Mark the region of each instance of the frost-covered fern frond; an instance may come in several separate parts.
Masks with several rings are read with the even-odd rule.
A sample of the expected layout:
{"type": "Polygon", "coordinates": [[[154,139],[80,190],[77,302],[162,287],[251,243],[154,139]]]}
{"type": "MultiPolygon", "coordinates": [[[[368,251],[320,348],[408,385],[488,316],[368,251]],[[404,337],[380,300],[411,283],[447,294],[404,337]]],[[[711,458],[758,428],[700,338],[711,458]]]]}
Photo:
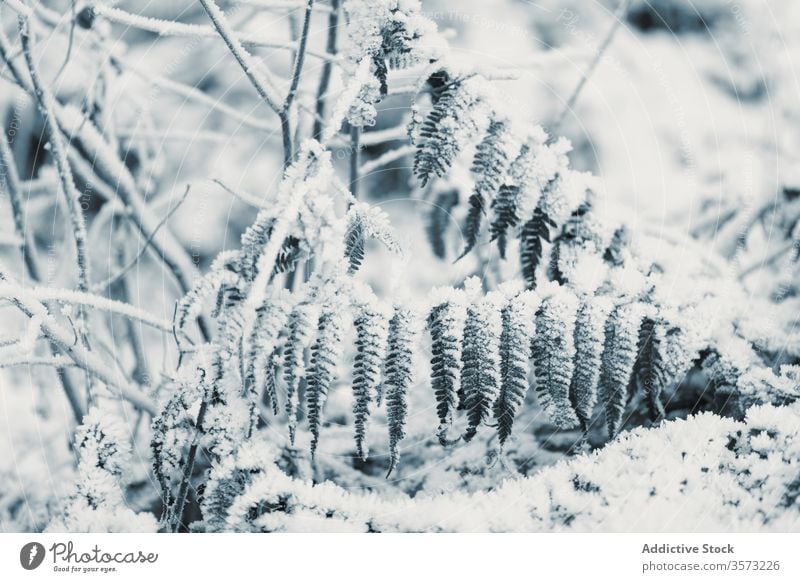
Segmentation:
{"type": "Polygon", "coordinates": [[[512,131],[510,121],[501,119],[492,119],[488,129],[477,147],[471,170],[476,176],[474,190],[468,201],[469,209],[464,230],[465,246],[461,256],[465,256],[475,246],[479,237],[484,216],[494,201],[497,193],[503,183],[510,165],[515,158],[520,147],[518,140],[512,131]]]}
{"type": "Polygon", "coordinates": [[[287,325],[288,333],[284,348],[284,379],[286,391],[286,409],[290,443],[294,444],[295,440],[299,398],[300,383],[305,377],[306,364],[305,359],[305,350],[310,346],[315,334],[317,325],[319,308],[314,302],[300,304],[292,311],[287,325]]]}
{"type": "Polygon", "coordinates": [[[312,436],[311,445],[311,454],[313,459],[319,442],[321,428],[323,421],[323,409],[334,378],[338,357],[341,350],[342,329],[343,323],[340,305],[333,303],[322,306],[317,326],[317,335],[310,349],[311,359],[307,379],[307,411],[309,430],[312,436]]]}
{"type": "Polygon", "coordinates": [[[406,436],[407,403],[408,393],[414,382],[413,371],[413,360],[415,332],[414,317],[410,310],[403,308],[396,308],[389,323],[387,356],[385,365],[384,386],[387,409],[387,418],[389,433],[389,450],[390,458],[387,477],[392,473],[400,458],[399,444],[406,436]]]}
{"type": "Polygon", "coordinates": [[[439,419],[438,438],[443,445],[450,444],[446,434],[453,421],[455,411],[458,405],[462,359],[462,345],[468,298],[464,290],[445,288],[433,291],[432,298],[434,305],[428,316],[427,325],[431,339],[431,385],[437,405],[437,414],[439,419]]]}
{"type": "Polygon", "coordinates": [[[275,448],[262,440],[251,440],[240,447],[237,453],[220,459],[212,465],[202,496],[200,507],[203,515],[203,521],[195,526],[193,530],[208,533],[231,531],[249,531],[243,526],[251,516],[239,521],[236,515],[231,515],[231,507],[238,498],[246,492],[248,487],[269,467],[275,470],[275,448]]]}
{"type": "Polygon", "coordinates": [[[597,399],[597,389],[600,373],[605,337],[605,323],[612,306],[610,298],[599,296],[581,296],[581,302],[576,315],[574,341],[575,347],[574,372],[570,385],[569,394],[570,400],[583,430],[587,430],[597,399]]]}
{"type": "Polygon", "coordinates": [[[484,88],[485,81],[477,77],[448,79],[445,85],[420,129],[414,160],[414,172],[424,187],[432,177],[441,177],[445,176],[464,146],[480,135],[485,125],[486,116],[484,88]]]}
{"type": "Polygon", "coordinates": [[[520,235],[520,260],[522,267],[522,272],[528,288],[533,290],[537,285],[537,272],[542,259],[544,244],[550,241],[551,229],[557,225],[538,205],[532,217],[523,225],[520,235]]]}
{"type": "Polygon", "coordinates": [[[517,412],[524,401],[529,387],[528,374],[530,366],[531,341],[534,327],[534,315],[540,298],[530,291],[522,291],[511,297],[501,311],[502,330],[500,340],[500,391],[494,406],[494,416],[497,421],[498,438],[502,447],[511,435],[514,420],[517,412]]]}
{"type": "Polygon", "coordinates": [[[346,30],[347,38],[345,50],[346,62],[352,72],[351,86],[355,82],[359,88],[349,100],[348,122],[355,127],[375,125],[377,114],[376,106],[388,93],[388,76],[390,68],[406,68],[420,63],[427,64],[442,57],[447,47],[436,31],[436,23],[422,15],[420,3],[415,0],[399,2],[395,0],[346,0],[343,5],[347,21],[346,30]]]}
{"type": "Polygon", "coordinates": [[[679,312],[673,310],[661,310],[659,319],[654,322],[652,339],[646,365],[644,359],[644,355],[640,348],[640,356],[642,360],[640,380],[648,392],[651,404],[651,415],[655,418],[664,418],[661,396],[663,391],[682,380],[699,359],[701,352],[708,347],[708,330],[702,328],[708,324],[698,309],[684,309],[679,312]]]}
{"type": "Polygon", "coordinates": [[[286,290],[282,290],[273,298],[256,310],[256,322],[248,342],[249,351],[245,359],[245,389],[255,396],[262,394],[271,407],[274,414],[278,414],[279,406],[275,381],[275,374],[276,362],[279,358],[279,339],[286,326],[295,303],[296,297],[286,290]]]}
{"type": "Polygon", "coordinates": [[[202,309],[204,300],[213,295],[217,294],[223,286],[235,286],[239,281],[239,276],[235,270],[235,264],[239,256],[237,251],[229,251],[219,255],[215,260],[209,272],[197,280],[190,291],[185,294],[176,305],[174,321],[177,329],[181,330],[185,328],[190,319],[198,315],[202,309]]]}
{"type": "Polygon", "coordinates": [[[565,287],[555,287],[552,294],[542,299],[541,304],[536,314],[535,335],[532,343],[537,395],[542,406],[556,426],[560,428],[572,428],[579,422],[570,400],[570,387],[575,368],[575,343],[574,338],[578,299],[572,291],[565,287]]]}
{"type": "Polygon", "coordinates": [[[345,256],[349,264],[349,273],[353,275],[359,268],[364,258],[365,244],[368,239],[374,239],[380,242],[389,250],[398,255],[402,253],[401,247],[396,240],[387,215],[379,208],[363,203],[354,203],[349,210],[347,218],[348,223],[345,238],[345,256]]]}
{"type": "Polygon", "coordinates": [[[625,408],[629,394],[629,387],[637,357],[640,324],[649,310],[647,305],[633,301],[629,301],[616,307],[611,313],[605,325],[605,346],[603,351],[599,387],[605,412],[606,420],[610,437],[614,438],[622,426],[625,408]]]}
{"type": "Polygon", "coordinates": [[[367,456],[366,427],[370,412],[370,404],[377,399],[377,391],[381,382],[381,368],[385,358],[388,338],[389,317],[386,308],[375,299],[371,297],[357,308],[354,324],[356,332],[356,353],[353,364],[353,377],[352,381],[354,398],[353,407],[356,449],[357,456],[364,461],[367,456]]]}
{"type": "Polygon", "coordinates": [[[463,437],[468,443],[477,433],[478,427],[488,419],[501,388],[500,355],[500,341],[502,330],[502,323],[500,311],[502,304],[502,295],[497,292],[491,292],[476,302],[468,304],[462,347],[462,359],[461,382],[464,395],[464,406],[467,415],[468,425],[463,437]]]}

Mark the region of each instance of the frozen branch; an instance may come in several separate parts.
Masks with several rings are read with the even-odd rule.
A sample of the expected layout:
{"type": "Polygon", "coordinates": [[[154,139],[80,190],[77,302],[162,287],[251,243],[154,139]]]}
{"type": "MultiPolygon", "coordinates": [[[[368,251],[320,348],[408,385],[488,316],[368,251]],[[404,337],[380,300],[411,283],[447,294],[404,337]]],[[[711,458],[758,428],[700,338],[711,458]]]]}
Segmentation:
{"type": "MultiPolygon", "coordinates": [[[[100,380],[111,388],[115,388],[119,396],[140,409],[155,416],[157,406],[138,389],[130,384],[116,372],[106,366],[104,362],[93,352],[85,348],[80,342],[76,342],[74,334],[66,330],[54,321],[43,304],[32,297],[29,289],[22,289],[11,283],[0,283],[0,296],[8,297],[29,318],[37,317],[41,320],[41,331],[46,338],[53,343],[80,368],[90,375],[100,380]]],[[[0,281],[7,281],[5,277],[0,276],[0,281]]]]}
{"type": "Polygon", "coordinates": [[[617,10],[613,14],[613,22],[596,53],[594,57],[556,119],[551,129],[551,134],[557,134],[567,114],[573,111],[575,105],[584,87],[593,74],[612,42],[630,7],[632,0],[620,0],[617,10]]]}
{"type": "Polygon", "coordinates": [[[280,115],[281,109],[281,100],[277,93],[271,80],[267,74],[263,73],[251,54],[244,47],[236,34],[231,28],[223,12],[213,0],[199,0],[212,22],[215,30],[223,39],[236,60],[255,89],[273,111],[280,115]]]}
{"type": "Polygon", "coordinates": [[[158,330],[170,334],[174,333],[172,322],[158,318],[132,305],[85,292],[76,291],[46,287],[20,287],[4,282],[0,287],[0,297],[10,299],[23,296],[43,302],[50,301],[57,301],[75,305],[85,306],[90,308],[120,315],[143,323],[158,330]]]}
{"type": "MultiPolygon", "coordinates": [[[[143,16],[127,12],[118,8],[97,3],[92,8],[96,15],[101,16],[110,21],[130,27],[152,32],[164,37],[207,38],[215,38],[219,36],[215,27],[211,27],[143,16]]],[[[268,41],[258,34],[230,30],[231,34],[235,37],[240,44],[261,48],[268,48],[293,51],[297,49],[297,43],[277,43],[268,41]]],[[[314,51],[308,52],[317,58],[326,59],[330,57],[326,54],[314,51]]]]}
{"type": "Polygon", "coordinates": [[[28,68],[34,93],[40,108],[50,140],[51,147],[58,171],[61,188],[66,201],[76,247],[79,290],[86,291],[89,287],[89,262],[86,245],[87,241],[87,232],[81,206],[81,195],[75,187],[71,169],[67,156],[67,147],[58,125],[55,115],[56,103],[54,97],[42,82],[32,54],[33,32],[28,21],[21,16],[19,26],[23,52],[28,68]]]}
{"type": "Polygon", "coordinates": [[[379,169],[389,164],[406,156],[413,154],[416,148],[410,143],[388,151],[373,160],[367,161],[361,165],[361,171],[362,175],[366,176],[379,169]]]}

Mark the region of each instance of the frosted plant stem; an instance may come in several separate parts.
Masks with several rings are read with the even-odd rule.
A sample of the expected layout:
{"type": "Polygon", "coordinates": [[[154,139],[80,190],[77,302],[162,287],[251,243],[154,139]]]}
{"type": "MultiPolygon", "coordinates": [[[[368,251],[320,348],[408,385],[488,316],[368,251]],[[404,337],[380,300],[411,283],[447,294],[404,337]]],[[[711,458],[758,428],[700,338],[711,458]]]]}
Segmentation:
{"type": "Polygon", "coordinates": [[[33,33],[26,17],[20,17],[19,26],[23,52],[28,67],[35,96],[44,119],[46,129],[49,136],[53,155],[55,159],[62,191],[66,199],[68,211],[73,230],[77,256],[78,278],[78,289],[82,291],[89,291],[89,264],[86,247],[87,233],[84,219],[81,208],[80,194],[75,187],[72,173],[67,156],[67,147],[55,117],[55,99],[42,82],[32,55],[31,47],[33,40],[33,33]]]}
{"type": "Polygon", "coordinates": [[[614,38],[627,13],[633,0],[620,0],[620,3],[613,16],[614,20],[590,64],[559,114],[551,129],[551,134],[557,134],[567,114],[572,111],[581,93],[587,82],[591,77],[614,38]]]}
{"type": "MultiPolygon", "coordinates": [[[[22,256],[30,277],[37,282],[41,282],[41,275],[42,271],[35,252],[35,245],[29,231],[25,226],[22,203],[20,196],[19,179],[14,159],[5,135],[0,138],[0,167],[5,168],[6,184],[16,232],[22,242],[20,249],[22,256]]],[[[80,424],[84,413],[77,390],[67,373],[62,367],[56,367],[55,372],[66,396],[76,422],[80,424]]],[[[58,358],[58,347],[52,343],[49,348],[56,354],[55,358],[58,358]]]]}
{"type": "Polygon", "coordinates": [[[351,145],[350,168],[350,190],[354,201],[358,199],[358,190],[360,174],[360,140],[361,128],[352,125],[350,129],[351,145]]]}
{"type": "Polygon", "coordinates": [[[362,164],[360,170],[361,174],[365,176],[385,166],[406,156],[413,154],[416,149],[416,146],[408,144],[387,151],[378,157],[362,164]]]}
{"type": "Polygon", "coordinates": [[[224,41],[251,83],[258,93],[277,114],[281,112],[280,98],[276,95],[269,78],[264,75],[251,55],[244,47],[232,29],[222,11],[213,0],[199,0],[212,22],[213,26],[224,41]]]}
{"type": "MultiPolygon", "coordinates": [[[[101,3],[97,3],[92,7],[96,14],[110,21],[132,28],[149,31],[164,37],[213,38],[218,36],[217,31],[212,27],[155,18],[130,13],[118,8],[106,6],[101,3]]],[[[255,47],[294,51],[298,48],[295,43],[279,43],[269,42],[260,36],[245,32],[231,30],[239,42],[255,47]]],[[[326,59],[330,56],[313,50],[312,55],[318,58],[326,59]]]]}
{"type": "MultiPolygon", "coordinates": [[[[324,122],[327,99],[327,94],[330,83],[333,65],[332,60],[328,60],[324,63],[321,75],[316,96],[315,117],[312,133],[312,138],[320,140],[324,129],[324,122]]],[[[340,0],[332,0],[332,6],[328,21],[328,26],[326,46],[326,51],[330,54],[336,54],[337,37],[339,14],[339,8],[340,0]]]]}
{"type": "Polygon", "coordinates": [[[161,319],[132,305],[90,293],[49,287],[22,287],[3,284],[0,288],[0,297],[12,297],[16,294],[22,294],[40,301],[56,301],[93,308],[122,316],[145,324],[153,328],[169,334],[173,334],[173,327],[172,322],[161,319]]]}
{"type": "Polygon", "coordinates": [[[92,286],[92,290],[95,292],[103,291],[117,281],[125,276],[130,270],[136,266],[151,244],[153,239],[156,235],[161,227],[165,224],[183,203],[186,199],[188,195],[190,187],[187,186],[185,192],[181,198],[165,215],[150,235],[145,240],[136,256],[128,262],[116,273],[112,275],[106,280],[92,286]]]}
{"type": "Polygon", "coordinates": [[[11,282],[0,271],[0,294],[6,295],[27,317],[32,318],[36,316],[41,316],[41,330],[46,339],[53,343],[81,369],[89,375],[98,379],[111,388],[115,388],[118,395],[138,408],[147,412],[152,415],[156,415],[156,406],[148,397],[135,387],[130,385],[120,374],[113,371],[94,353],[82,346],[80,342],[76,342],[73,333],[65,329],[53,320],[44,304],[30,297],[27,291],[20,293],[20,288],[11,282]]]}
{"type": "Polygon", "coordinates": [[[288,168],[291,163],[293,158],[292,131],[290,121],[291,107],[296,95],[307,49],[307,45],[311,14],[313,10],[313,0],[308,0],[306,7],[303,24],[295,59],[292,76],[289,89],[280,111],[279,114],[282,132],[284,153],[284,169],[288,168]]]}

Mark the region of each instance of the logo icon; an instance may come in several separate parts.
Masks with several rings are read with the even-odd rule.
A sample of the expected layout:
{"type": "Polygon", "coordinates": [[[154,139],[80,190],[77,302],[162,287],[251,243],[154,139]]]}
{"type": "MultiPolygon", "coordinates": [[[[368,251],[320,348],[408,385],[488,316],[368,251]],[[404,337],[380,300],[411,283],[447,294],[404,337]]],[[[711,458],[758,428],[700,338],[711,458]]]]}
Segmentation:
{"type": "Polygon", "coordinates": [[[33,570],[40,566],[45,557],[45,549],[43,545],[37,542],[29,542],[23,546],[20,552],[20,562],[23,568],[27,570],[33,570]]]}

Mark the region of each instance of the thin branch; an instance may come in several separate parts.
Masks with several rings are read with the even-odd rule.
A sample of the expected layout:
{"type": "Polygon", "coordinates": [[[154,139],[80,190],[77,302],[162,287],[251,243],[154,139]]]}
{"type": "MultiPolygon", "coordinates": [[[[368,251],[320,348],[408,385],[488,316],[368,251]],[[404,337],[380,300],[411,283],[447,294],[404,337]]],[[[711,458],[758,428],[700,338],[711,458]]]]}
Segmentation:
{"type": "Polygon", "coordinates": [[[407,124],[403,123],[383,130],[369,131],[362,134],[360,142],[364,148],[393,141],[408,140],[407,124]]]}
{"type": "MultiPolygon", "coordinates": [[[[4,168],[6,179],[6,184],[16,232],[22,243],[19,247],[30,278],[39,283],[42,279],[42,272],[37,257],[34,243],[30,229],[25,228],[25,223],[20,192],[20,183],[15,161],[4,134],[0,139],[0,167],[4,168]]],[[[76,422],[80,423],[84,413],[77,390],[72,381],[63,369],[57,367],[56,374],[59,382],[71,407],[76,422]]],[[[57,354],[59,349],[52,343],[49,348],[57,354]]]]}
{"type": "MultiPolygon", "coordinates": [[[[329,88],[333,65],[332,60],[326,60],[323,67],[316,95],[315,120],[313,125],[312,136],[315,139],[320,140],[324,129],[324,121],[327,102],[327,93],[329,88]]],[[[326,51],[330,54],[336,54],[337,48],[337,40],[340,0],[332,0],[332,8],[329,15],[326,45],[326,51]]]]}
{"type": "Polygon", "coordinates": [[[24,262],[33,280],[42,280],[35,254],[35,246],[30,229],[25,229],[25,219],[20,196],[20,182],[15,162],[4,132],[4,136],[0,136],[0,167],[5,178],[5,189],[9,195],[9,201],[16,234],[20,241],[20,250],[24,262]]]}
{"type": "Polygon", "coordinates": [[[747,267],[743,268],[738,275],[738,279],[741,281],[743,280],[752,273],[776,262],[788,252],[798,248],[798,241],[790,240],[770,255],[756,261],[747,267]]]}
{"type": "Polygon", "coordinates": [[[235,190],[218,179],[211,180],[229,193],[238,199],[247,204],[260,209],[265,207],[265,203],[252,194],[235,190]]]}
{"type": "Polygon", "coordinates": [[[176,205],[172,207],[157,225],[148,238],[146,238],[137,255],[115,274],[103,281],[92,286],[92,290],[96,292],[104,290],[123,277],[136,265],[151,245],[153,239],[161,228],[169,220],[185,201],[189,193],[190,187],[188,184],[183,195],[176,205]]]}
{"type": "Polygon", "coordinates": [[[20,16],[19,26],[23,52],[29,71],[34,92],[48,132],[52,151],[58,171],[62,191],[65,196],[76,248],[78,273],[78,289],[84,291],[89,290],[89,263],[86,246],[87,240],[87,232],[81,206],[81,195],[75,187],[71,169],[67,156],[67,147],[55,116],[56,103],[54,97],[42,82],[32,55],[31,45],[33,40],[33,32],[27,19],[20,16]]]}
{"type": "Polygon", "coordinates": [[[295,60],[290,86],[282,108],[285,112],[289,110],[295,97],[303,67],[307,50],[311,14],[313,9],[314,0],[308,0],[307,2],[299,44],[295,60]]]}
{"type": "Polygon", "coordinates": [[[361,174],[365,176],[373,172],[382,167],[413,153],[416,148],[412,144],[407,144],[387,151],[378,157],[372,160],[366,162],[361,165],[361,174]]]}
{"type": "MultiPolygon", "coordinates": [[[[206,38],[217,38],[218,34],[214,27],[205,26],[143,16],[127,12],[118,8],[98,3],[92,7],[96,15],[101,16],[110,21],[130,27],[148,31],[163,37],[206,38]]],[[[261,48],[268,48],[293,51],[297,49],[297,43],[276,43],[265,40],[262,36],[246,32],[230,30],[240,44],[261,48]]],[[[328,59],[331,55],[309,50],[309,54],[321,59],[328,59]]]]}
{"type": "Polygon", "coordinates": [[[599,48],[589,66],[582,76],[578,84],[573,91],[551,128],[551,134],[557,134],[567,114],[572,111],[584,87],[594,72],[614,38],[630,7],[632,0],[620,0],[620,3],[613,16],[614,20],[599,48]]]}
{"type": "Polygon", "coordinates": [[[223,39],[245,74],[258,93],[275,112],[280,115],[281,109],[281,100],[276,93],[271,81],[261,70],[251,55],[244,47],[241,42],[231,28],[224,14],[213,0],[199,0],[212,22],[214,28],[223,39]]]}
{"type": "Polygon", "coordinates": [[[361,131],[360,127],[352,126],[350,128],[351,149],[350,162],[350,191],[354,199],[358,198],[359,175],[360,165],[360,144],[359,142],[361,131]]]}
{"type": "Polygon", "coordinates": [[[292,104],[295,98],[300,79],[307,50],[307,45],[310,23],[314,0],[308,0],[307,2],[299,44],[295,59],[290,86],[279,114],[282,132],[284,155],[284,169],[288,168],[292,161],[294,155],[293,151],[290,118],[292,104]]]}
{"type": "Polygon", "coordinates": [[[68,367],[75,367],[78,365],[71,359],[61,354],[56,356],[11,357],[13,358],[0,359],[0,368],[20,366],[45,366],[60,369],[68,367]]]}
{"type": "Polygon", "coordinates": [[[92,293],[47,287],[24,287],[13,285],[9,283],[1,283],[0,288],[0,297],[12,300],[19,297],[34,299],[41,302],[56,301],[83,306],[112,313],[138,321],[165,333],[173,334],[173,327],[171,322],[157,317],[132,305],[106,298],[92,293]]]}
{"type": "MultiPolygon", "coordinates": [[[[116,373],[109,369],[99,358],[95,353],[90,351],[76,341],[72,332],[66,330],[54,321],[43,304],[31,297],[27,289],[23,290],[17,286],[9,283],[0,283],[0,295],[8,295],[13,303],[26,315],[31,318],[41,316],[41,331],[47,339],[58,346],[60,350],[74,361],[76,365],[90,375],[100,380],[110,387],[116,388],[118,395],[140,409],[155,416],[157,410],[155,404],[137,388],[130,385],[116,373]]],[[[0,281],[9,281],[6,277],[0,274],[0,281]]]]}

